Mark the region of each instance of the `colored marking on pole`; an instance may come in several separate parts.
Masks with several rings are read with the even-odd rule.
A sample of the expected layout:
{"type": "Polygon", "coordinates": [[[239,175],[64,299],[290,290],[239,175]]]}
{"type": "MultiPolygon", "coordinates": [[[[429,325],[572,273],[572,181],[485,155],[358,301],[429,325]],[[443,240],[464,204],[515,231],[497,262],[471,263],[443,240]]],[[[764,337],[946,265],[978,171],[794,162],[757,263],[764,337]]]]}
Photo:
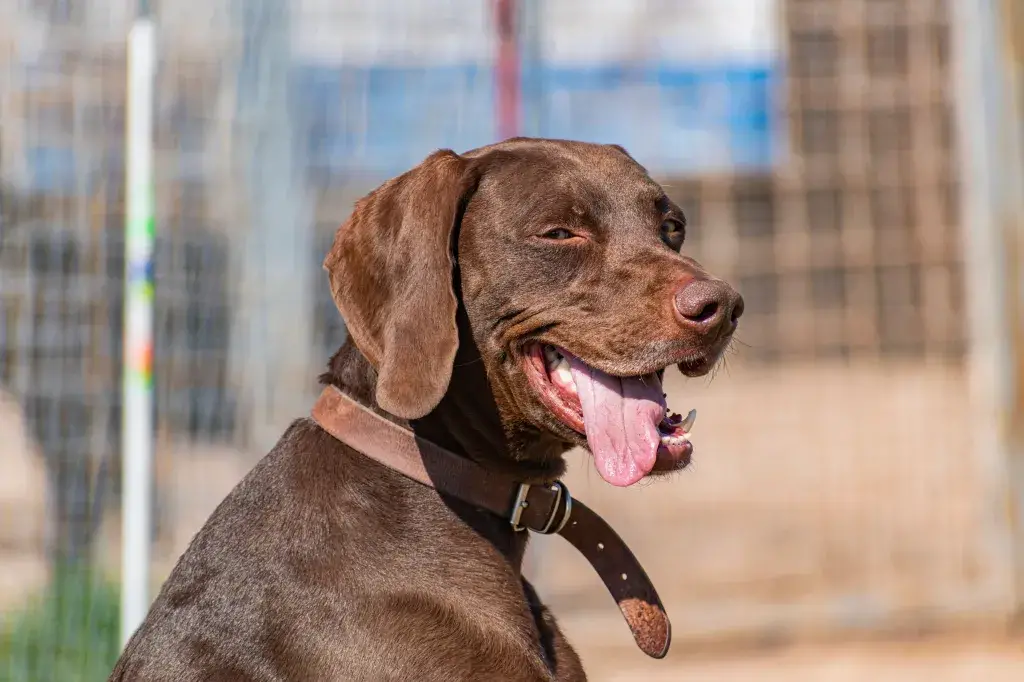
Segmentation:
{"type": "Polygon", "coordinates": [[[144,217],[140,217],[129,220],[128,225],[128,234],[130,239],[152,239],[155,234],[155,223],[153,215],[144,217]]]}
{"type": "MultiPolygon", "coordinates": [[[[130,255],[127,267],[127,305],[151,310],[155,297],[155,266],[153,258],[155,235],[154,194],[153,187],[143,180],[132,188],[131,196],[133,200],[127,226],[127,250],[130,255]]],[[[128,381],[137,388],[149,392],[153,386],[153,335],[151,329],[147,329],[141,339],[136,337],[131,348],[127,349],[127,362],[126,371],[128,381]]]]}
{"type": "Polygon", "coordinates": [[[140,286],[151,285],[155,278],[154,273],[155,266],[152,258],[144,258],[146,259],[134,262],[129,264],[129,281],[136,286],[140,286]]]}
{"type": "Polygon", "coordinates": [[[152,385],[153,375],[152,369],[153,363],[153,347],[152,343],[145,343],[130,353],[130,364],[128,368],[129,376],[130,380],[140,386],[147,388],[152,385]]]}

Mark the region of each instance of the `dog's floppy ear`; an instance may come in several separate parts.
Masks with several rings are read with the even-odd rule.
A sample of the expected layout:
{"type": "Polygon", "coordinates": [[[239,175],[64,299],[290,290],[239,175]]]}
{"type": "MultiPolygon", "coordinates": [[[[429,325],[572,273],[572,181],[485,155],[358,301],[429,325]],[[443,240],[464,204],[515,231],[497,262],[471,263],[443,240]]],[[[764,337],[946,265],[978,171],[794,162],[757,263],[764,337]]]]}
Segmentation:
{"type": "Polygon", "coordinates": [[[619,152],[635,163],[643,169],[646,174],[647,169],[641,164],[630,154],[626,148],[621,145],[612,143],[612,144],[605,145],[619,152]]]}
{"type": "Polygon", "coordinates": [[[403,419],[421,418],[437,406],[448,388],[458,343],[456,320],[457,303],[453,287],[452,237],[454,226],[477,182],[473,162],[448,150],[439,150],[415,168],[379,187],[357,203],[348,221],[338,231],[333,245],[324,262],[335,302],[357,347],[377,370],[376,400],[381,408],[403,419]]]}

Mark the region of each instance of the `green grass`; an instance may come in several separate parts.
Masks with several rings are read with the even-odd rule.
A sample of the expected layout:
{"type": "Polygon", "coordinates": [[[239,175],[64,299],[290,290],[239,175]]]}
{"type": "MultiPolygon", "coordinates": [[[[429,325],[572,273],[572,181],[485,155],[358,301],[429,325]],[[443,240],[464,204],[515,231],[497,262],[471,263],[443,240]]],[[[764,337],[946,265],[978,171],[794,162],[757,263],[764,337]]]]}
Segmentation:
{"type": "Polygon", "coordinates": [[[19,612],[0,614],[0,682],[103,682],[109,676],[119,652],[119,592],[116,586],[95,576],[89,570],[65,570],[54,580],[46,591],[34,598],[19,612]]]}

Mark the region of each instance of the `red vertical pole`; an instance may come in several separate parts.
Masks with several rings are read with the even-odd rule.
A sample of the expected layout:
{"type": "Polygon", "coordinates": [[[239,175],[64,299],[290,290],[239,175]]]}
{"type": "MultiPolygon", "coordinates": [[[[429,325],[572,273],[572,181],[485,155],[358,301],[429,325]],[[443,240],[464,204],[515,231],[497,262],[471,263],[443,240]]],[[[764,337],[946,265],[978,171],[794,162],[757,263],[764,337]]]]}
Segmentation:
{"type": "Polygon", "coordinates": [[[494,0],[494,12],[497,35],[497,49],[495,74],[497,130],[499,139],[506,139],[520,134],[520,59],[517,36],[517,0],[494,0]]]}

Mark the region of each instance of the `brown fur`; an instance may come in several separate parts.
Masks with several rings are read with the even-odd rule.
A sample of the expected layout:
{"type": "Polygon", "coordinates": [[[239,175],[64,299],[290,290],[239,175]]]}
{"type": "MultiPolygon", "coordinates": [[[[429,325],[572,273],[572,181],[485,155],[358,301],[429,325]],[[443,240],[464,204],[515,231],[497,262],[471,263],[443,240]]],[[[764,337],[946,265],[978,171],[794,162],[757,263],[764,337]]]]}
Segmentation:
{"type": "MultiPolygon", "coordinates": [[[[563,346],[600,370],[619,375],[643,374],[677,363],[691,375],[709,370],[724,349],[742,305],[736,293],[668,246],[658,229],[667,215],[682,222],[682,213],[621,147],[517,138],[462,155],[443,150],[361,200],[325,260],[332,293],[351,333],[321,379],[449,450],[531,481],[551,481],[564,473],[563,452],[586,441],[553,418],[533,396],[522,371],[522,345],[533,339],[563,346]],[[555,244],[537,236],[559,225],[587,236],[583,243],[555,244]]],[[[520,572],[527,534],[513,532],[506,520],[470,507],[402,477],[329,436],[309,419],[300,419],[215,511],[178,563],[111,676],[115,681],[180,682],[255,680],[584,681],[581,662],[520,572]]]]}

